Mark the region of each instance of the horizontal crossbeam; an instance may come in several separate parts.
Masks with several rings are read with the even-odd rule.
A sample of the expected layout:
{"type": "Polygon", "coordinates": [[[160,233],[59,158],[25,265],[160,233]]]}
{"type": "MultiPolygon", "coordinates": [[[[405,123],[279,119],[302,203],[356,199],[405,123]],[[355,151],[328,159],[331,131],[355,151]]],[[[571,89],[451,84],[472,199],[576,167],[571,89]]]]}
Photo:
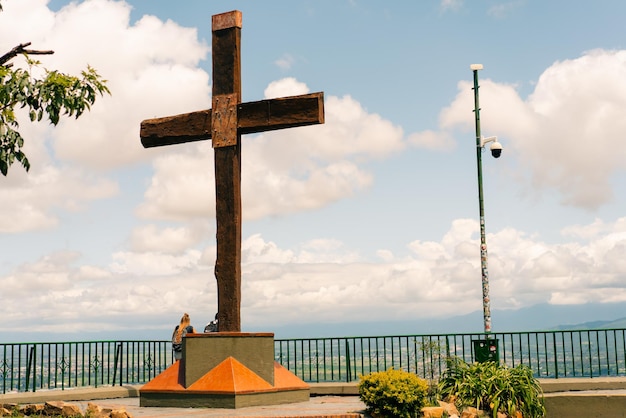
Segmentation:
{"type": "MultiPolygon", "coordinates": [[[[258,133],[286,128],[324,123],[323,92],[302,95],[243,103],[237,104],[238,122],[238,134],[258,133]]],[[[140,134],[142,145],[147,148],[211,139],[212,126],[211,119],[211,109],[172,116],[145,120],[141,122],[140,134]]]]}

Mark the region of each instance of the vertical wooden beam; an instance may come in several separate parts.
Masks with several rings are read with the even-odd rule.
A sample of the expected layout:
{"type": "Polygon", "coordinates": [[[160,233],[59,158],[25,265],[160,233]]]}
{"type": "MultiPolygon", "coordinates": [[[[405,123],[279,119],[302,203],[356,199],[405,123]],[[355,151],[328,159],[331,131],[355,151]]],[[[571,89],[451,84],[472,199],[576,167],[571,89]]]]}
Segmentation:
{"type": "MultiPolygon", "coordinates": [[[[241,241],[242,219],[241,190],[241,154],[240,135],[236,129],[229,129],[225,126],[216,126],[216,112],[213,112],[213,131],[216,190],[217,250],[217,258],[215,266],[218,294],[218,315],[219,331],[241,332],[240,308],[241,304],[241,241]],[[220,138],[220,144],[216,143],[215,137],[220,138]]],[[[237,104],[241,102],[241,75],[240,66],[241,12],[233,11],[214,16],[212,22],[212,51],[213,55],[212,68],[213,86],[212,91],[213,109],[217,109],[216,102],[227,97],[236,100],[237,104]]],[[[237,122],[235,114],[235,128],[237,122]]]]}

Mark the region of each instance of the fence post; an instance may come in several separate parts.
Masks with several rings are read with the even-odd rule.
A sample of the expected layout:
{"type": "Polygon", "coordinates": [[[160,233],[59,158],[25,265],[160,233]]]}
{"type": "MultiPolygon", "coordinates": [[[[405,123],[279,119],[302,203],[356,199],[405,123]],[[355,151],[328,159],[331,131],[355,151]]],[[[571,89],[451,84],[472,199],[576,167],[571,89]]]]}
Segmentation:
{"type": "Polygon", "coordinates": [[[120,373],[120,386],[122,386],[122,377],[121,356],[121,348],[122,348],[121,344],[118,344],[116,348],[116,352],[114,360],[114,370],[112,382],[114,387],[117,375],[118,365],[118,360],[120,363],[119,369],[120,373]]]}
{"type": "Polygon", "coordinates": [[[558,380],[559,376],[558,359],[557,345],[556,340],[556,333],[552,333],[553,342],[554,358],[555,376],[558,380]]]}
{"type": "MultiPolygon", "coordinates": [[[[34,366],[34,347],[30,347],[29,350],[29,355],[27,365],[26,377],[25,386],[25,391],[27,392],[29,388],[30,382],[31,366],[34,366]]],[[[33,392],[35,391],[34,389],[36,384],[34,381],[34,376],[33,379],[33,392]]]]}
{"type": "Polygon", "coordinates": [[[347,382],[351,382],[352,380],[351,366],[350,349],[348,341],[348,338],[343,341],[345,342],[346,352],[346,376],[347,382]]]}

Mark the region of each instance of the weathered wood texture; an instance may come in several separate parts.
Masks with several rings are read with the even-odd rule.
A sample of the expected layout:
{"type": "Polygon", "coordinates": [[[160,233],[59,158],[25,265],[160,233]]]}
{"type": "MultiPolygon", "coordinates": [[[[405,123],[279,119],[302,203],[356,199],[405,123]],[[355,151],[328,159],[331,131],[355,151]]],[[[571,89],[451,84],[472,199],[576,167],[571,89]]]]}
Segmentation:
{"type": "Polygon", "coordinates": [[[142,145],[147,148],[203,140],[211,137],[211,109],[166,117],[141,121],[140,134],[142,145]]]}
{"type": "MultiPolygon", "coordinates": [[[[237,106],[238,134],[257,133],[294,127],[324,123],[323,91],[309,94],[242,103],[237,106]]],[[[212,110],[210,109],[172,116],[145,120],[141,122],[140,134],[142,145],[146,148],[212,139],[212,110]]]]}
{"type": "Polygon", "coordinates": [[[212,91],[212,109],[155,119],[144,120],[141,124],[140,134],[143,147],[153,147],[209,139],[213,139],[216,189],[216,221],[217,258],[215,266],[215,276],[217,280],[219,332],[241,332],[240,310],[241,302],[241,236],[242,218],[241,195],[241,135],[286,128],[324,123],[323,93],[317,93],[245,103],[241,103],[241,71],[240,66],[241,12],[234,11],[213,16],[212,23],[213,82],[212,91]]]}
{"type": "MultiPolygon", "coordinates": [[[[240,307],[241,303],[241,236],[242,218],[241,195],[241,158],[240,135],[236,130],[229,130],[215,122],[217,114],[212,112],[212,134],[219,137],[226,143],[231,143],[235,145],[214,148],[214,160],[216,188],[217,252],[215,271],[218,293],[218,322],[220,331],[241,331],[240,307]]],[[[235,17],[226,19],[219,15],[214,18],[212,42],[213,61],[212,65],[213,83],[212,93],[213,99],[213,110],[218,108],[216,101],[225,94],[241,103],[240,38],[241,28],[237,26],[224,27],[223,20],[239,20],[235,17]]],[[[239,123],[235,120],[235,126],[239,123]]]]}
{"type": "Polygon", "coordinates": [[[323,92],[319,92],[310,94],[265,100],[254,102],[243,103],[238,107],[239,131],[241,134],[262,132],[309,125],[324,123],[324,97],[323,92]]]}

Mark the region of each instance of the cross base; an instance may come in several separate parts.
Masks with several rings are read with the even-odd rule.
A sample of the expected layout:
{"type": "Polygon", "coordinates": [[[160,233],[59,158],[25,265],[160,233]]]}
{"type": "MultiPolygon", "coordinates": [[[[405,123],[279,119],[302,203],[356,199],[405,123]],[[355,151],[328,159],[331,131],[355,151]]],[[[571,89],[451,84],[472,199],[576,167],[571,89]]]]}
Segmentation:
{"type": "Polygon", "coordinates": [[[142,387],[140,391],[140,407],[194,407],[234,409],[244,407],[302,402],[309,401],[310,389],[306,383],[274,360],[274,339],[272,333],[249,333],[223,332],[222,333],[190,334],[183,339],[183,358],[175,363],[142,387]]]}

